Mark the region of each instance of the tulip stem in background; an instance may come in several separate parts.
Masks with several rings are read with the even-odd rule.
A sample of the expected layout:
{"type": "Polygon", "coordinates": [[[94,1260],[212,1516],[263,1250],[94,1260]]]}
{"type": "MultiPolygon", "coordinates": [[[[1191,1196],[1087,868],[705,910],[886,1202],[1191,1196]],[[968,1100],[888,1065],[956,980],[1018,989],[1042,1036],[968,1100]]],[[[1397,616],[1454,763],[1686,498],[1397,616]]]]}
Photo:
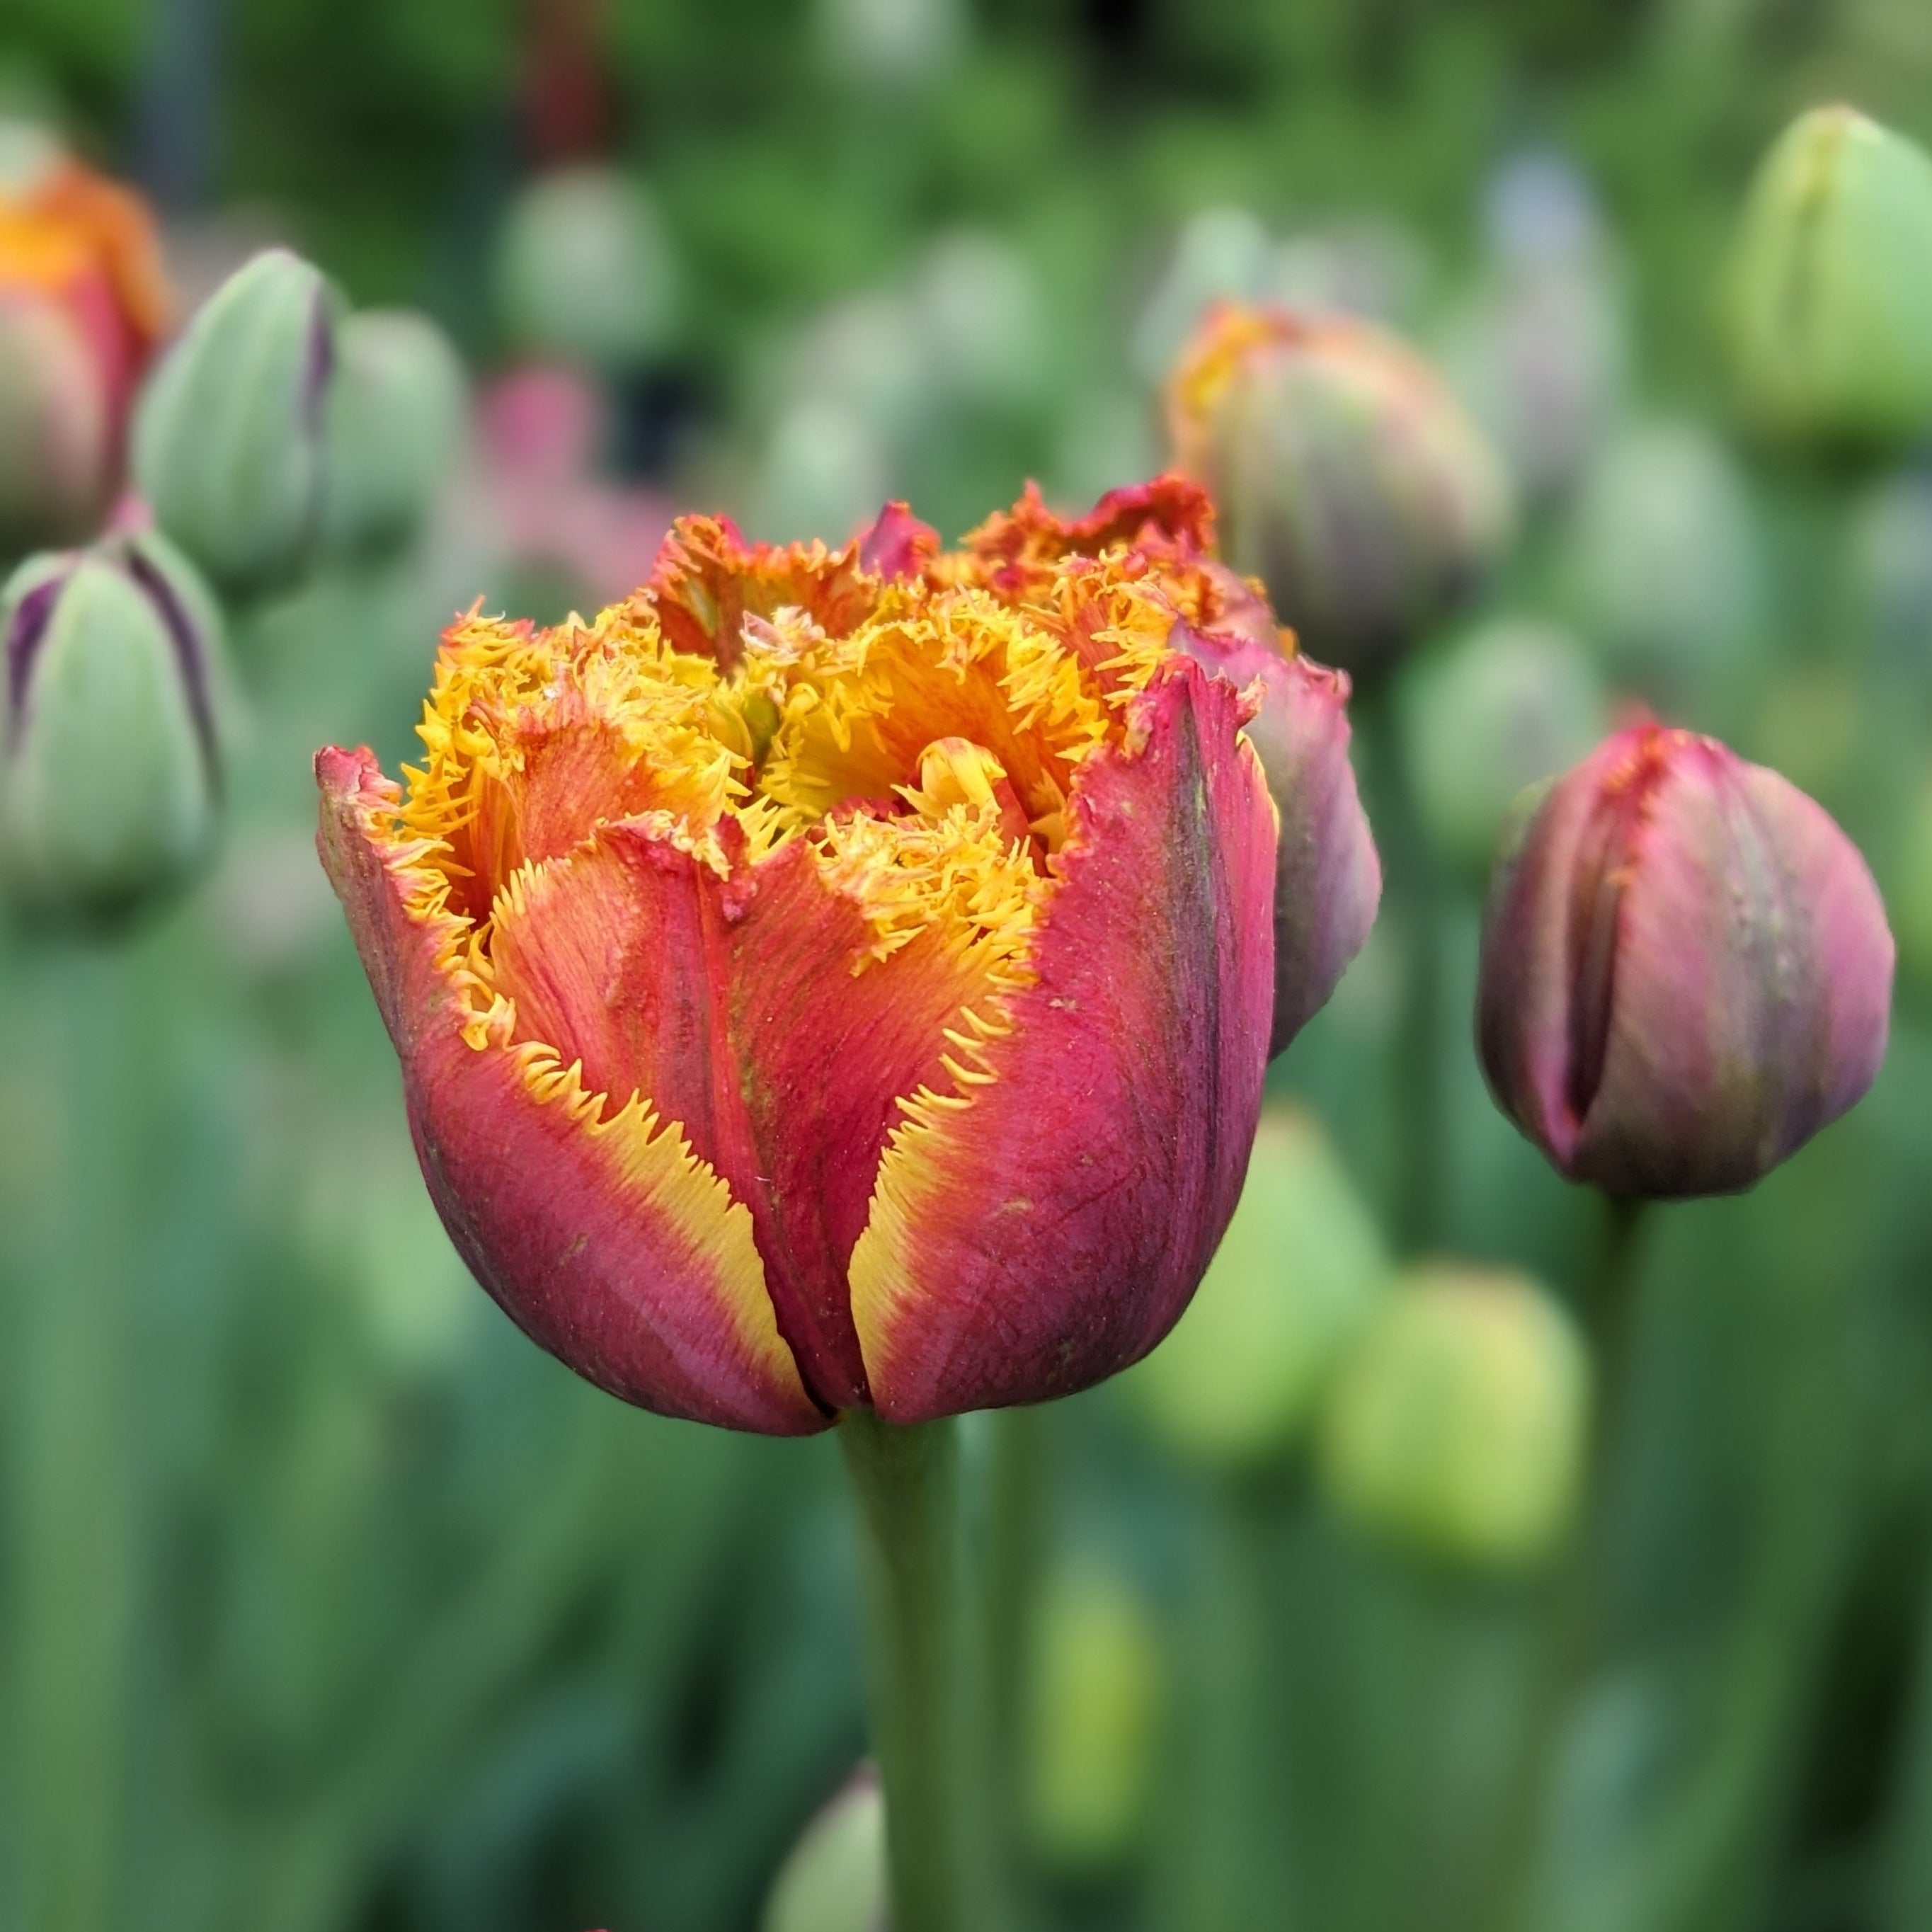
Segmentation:
{"type": "Polygon", "coordinates": [[[1395,1227],[1401,1248],[1412,1254],[1426,1250],[1438,1237],[1439,1208],[1442,977],[1438,877],[1407,763],[1390,680],[1384,677],[1367,682],[1357,703],[1359,728],[1367,751],[1373,825],[1386,869],[1388,898],[1402,907],[1408,966],[1396,1051],[1395,1227]]]}
{"type": "Polygon", "coordinates": [[[982,1759],[970,1733],[969,1624],[958,1423],[952,1418],[905,1428],[884,1422],[870,1410],[851,1409],[841,1415],[838,1430],[862,1518],[872,1742],[884,1786],[894,1932],[968,1932],[986,1880],[980,1842],[982,1793],[973,1787],[982,1759]]]}
{"type": "Polygon", "coordinates": [[[48,1174],[25,1235],[37,1292],[16,1298],[7,1328],[12,1389],[6,1417],[7,1505],[18,1533],[18,1566],[8,1581],[8,1700],[20,1765],[32,1768],[17,1791],[17,1894],[22,1923],[96,1932],[124,1922],[118,1848],[124,1839],[128,1702],[135,1613],[134,1541],[139,1516],[131,1428],[130,1188],[138,1180],[142,982],[154,965],[136,949],[75,944],[50,948],[20,962],[31,972],[32,997],[19,1002],[25,1028],[8,1044],[10,1062],[44,1081],[52,1105],[48,1174]]]}
{"type": "Polygon", "coordinates": [[[1648,1202],[1634,1195],[1606,1195],[1606,1223],[1594,1272],[1579,1312],[1591,1342],[1593,1380],[1588,1440],[1577,1544],[1586,1547],[1598,1533],[1615,1444],[1626,1406],[1636,1310],[1639,1238],[1648,1202]]]}
{"type": "Polygon", "coordinates": [[[986,1412],[982,1418],[990,1430],[985,1479],[984,1546],[990,1761],[995,1771],[988,1801],[994,1808],[1000,1903],[1007,1920],[1022,1909],[1026,1856],[1021,1800],[1025,1779],[1023,1715],[1038,1592],[1045,1515],[1042,1444],[1046,1411],[1037,1405],[986,1412]]]}
{"type": "Polygon", "coordinates": [[[1163,1932],[1244,1932],[1264,1924],[1275,1932],[1293,1922],[1281,1855],[1288,1808],[1269,1746],[1281,1733],[1271,1660],[1282,1645],[1274,1564],[1279,1523],[1270,1492],[1250,1481],[1217,1482],[1203,1510],[1205,1544],[1185,1612],[1189,1620],[1182,1708],[1192,1735],[1180,1740],[1182,1770],[1174,1810],[1175,1855],[1158,1922],[1163,1932]]]}
{"type": "Polygon", "coordinates": [[[1576,1516],[1552,1590],[1544,1658],[1522,1753],[1515,1804],[1506,1818],[1502,1925],[1520,1929],[1536,1922],[1536,1892],[1567,1730],[1588,1678],[1600,1634],[1595,1616],[1614,1489],[1617,1448],[1627,1425],[1632,1358],[1639,1315],[1640,1234],[1648,1201],[1636,1196],[1606,1194],[1604,1234],[1577,1312],[1591,1342],[1592,1390],[1587,1442],[1576,1516]]]}

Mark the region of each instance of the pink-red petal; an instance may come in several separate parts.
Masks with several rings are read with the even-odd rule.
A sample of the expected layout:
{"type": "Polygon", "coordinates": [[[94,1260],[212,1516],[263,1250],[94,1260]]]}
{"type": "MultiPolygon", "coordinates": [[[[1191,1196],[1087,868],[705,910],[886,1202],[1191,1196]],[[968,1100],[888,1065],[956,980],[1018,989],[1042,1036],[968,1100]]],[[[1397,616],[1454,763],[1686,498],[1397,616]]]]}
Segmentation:
{"type": "Polygon", "coordinates": [[[323,804],[319,843],[402,1064],[411,1125],[427,1182],[453,1241],[479,1280],[525,1333],[581,1375],[620,1397],[662,1413],[763,1432],[800,1435],[824,1426],[827,1418],[808,1395],[772,1315],[748,1210],[688,1146],[673,1120],[616,1096],[607,1111],[568,1070],[496,1038],[472,1045],[477,1024],[449,950],[460,926],[426,896],[390,830],[397,796],[368,753],[330,749],[316,760],[323,804]]]}
{"type": "Polygon", "coordinates": [[[875,1407],[896,1422],[1069,1394],[1125,1366],[1158,1342],[1184,1308],[1233,1211],[1256,1124],[1274,998],[1271,923],[1276,825],[1256,754],[1240,735],[1242,706],[1231,684],[1178,660],[1134,701],[1129,748],[1096,753],[1075,791],[1064,878],[1031,955],[1038,981],[1004,1003],[1010,1031],[985,1049],[992,1079],[961,1107],[930,1108],[897,1134],[881,1165],[870,1221],[852,1258],[852,1304],[875,1407]]]}
{"type": "Polygon", "coordinates": [[[750,1210],[778,1324],[816,1397],[830,1408],[862,1404],[868,1393],[847,1288],[847,1262],[866,1222],[880,1152],[898,1118],[896,1097],[940,1075],[944,1032],[978,986],[977,976],[932,930],[882,961],[869,958],[873,933],[850,899],[827,887],[808,846],[799,840],[728,879],[646,824],[620,824],[529,880],[500,917],[493,946],[497,986],[518,1005],[520,1030],[554,1042],[564,1060],[580,1059],[590,1085],[620,1096],[636,1090],[682,1126],[694,1150],[750,1210]]]}

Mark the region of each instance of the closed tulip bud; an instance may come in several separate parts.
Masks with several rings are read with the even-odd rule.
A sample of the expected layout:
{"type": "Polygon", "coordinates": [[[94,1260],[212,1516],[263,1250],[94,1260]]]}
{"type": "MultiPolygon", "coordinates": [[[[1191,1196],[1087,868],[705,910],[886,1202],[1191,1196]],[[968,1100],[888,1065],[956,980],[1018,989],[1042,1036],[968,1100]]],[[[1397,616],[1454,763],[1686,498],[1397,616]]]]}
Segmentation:
{"type": "Polygon", "coordinates": [[[1773,145],[1749,190],[1730,262],[1722,312],[1735,382],[1746,417],[1766,434],[1807,446],[1889,448],[1914,441],[1932,426],[1932,159],[1917,144],[1845,106],[1829,106],[1802,115],[1773,145]]]}
{"type": "Polygon", "coordinates": [[[1264,1114],[1234,1217],[1198,1291],[1174,1331],[1121,1385],[1153,1432],[1181,1457],[1208,1468],[1238,1473],[1276,1460],[1301,1438],[1330,1377],[1378,1305],[1390,1268],[1378,1229],[1314,1120],[1298,1109],[1264,1114]]]}
{"type": "Polygon", "coordinates": [[[1472,1567],[1508,1570],[1534,1562],[1558,1544],[1575,1505],[1587,1432],[1591,1378],[1583,1342],[1565,1311],[1532,1281],[1517,1274],[1438,1264],[1414,1270],[1384,1306],[1345,1370],[1322,1419],[1321,1466],[1328,1496],[1344,1515],[1416,1553],[1472,1567]]]}
{"type": "Polygon", "coordinates": [[[1612,438],[1585,479],[1570,524],[1564,568],[1570,607],[1582,634],[1601,647],[1607,663],[1658,700],[1682,703],[1736,667],[1760,626],[1767,604],[1762,541],[1745,478],[1722,442],[1699,423],[1663,420],[1634,425],[1612,438]]]}
{"type": "Polygon", "coordinates": [[[34,916],[106,924],[166,895],[199,866],[213,842],[220,793],[218,608],[189,565],[164,538],[146,535],[116,536],[85,552],[39,556],[22,565],[7,586],[0,609],[7,676],[4,730],[0,730],[0,869],[14,905],[34,916]]]}
{"type": "Polygon", "coordinates": [[[1575,638],[1561,629],[1531,620],[1502,620],[1484,626],[1412,666],[1401,694],[1404,748],[1423,826],[1442,854],[1480,880],[1487,873],[1508,808],[1526,787],[1569,766],[1598,741],[1608,722],[1608,696],[1588,653],[1575,638]]]}
{"type": "Polygon", "coordinates": [[[1877,891],[1860,855],[1822,808],[1773,771],[1746,763],[1714,740],[1645,723],[1617,734],[1526,806],[1491,883],[1478,993],[1478,1042],[1497,1101],[1566,1176],[1620,1194],[1664,1198],[1747,1188],[1860,1099],[1876,1075],[1886,1046],[1894,947],[1877,891]]]}
{"type": "Polygon", "coordinates": [[[11,558],[43,545],[71,542],[88,532],[107,508],[115,474],[113,430],[105,394],[82,335],[68,316],[50,302],[12,298],[0,290],[0,559],[11,558]]]}
{"type": "Polygon", "coordinates": [[[1505,543],[1513,522],[1509,488],[1499,460],[1436,373],[1402,343],[1372,325],[1349,319],[1228,306],[1212,313],[1177,368],[1169,390],[1169,422],[1178,467],[1204,484],[1220,508],[1222,540],[1230,564],[1264,580],[1274,607],[1316,657],[1360,673],[1380,668],[1443,616],[1480,578],[1505,543]]]}
{"type": "Polygon", "coordinates": [[[761,1932],[886,1932],[887,1888],[884,1798],[877,1774],[868,1766],[862,1767],[809,1824],[787,1857],[773,1882],[760,1922],[761,1932]]]}
{"type": "Polygon", "coordinates": [[[586,165],[556,170],[524,188],[508,213],[498,246],[496,272],[497,296],[508,333],[518,349],[615,374],[636,368],[662,345],[669,332],[675,298],[675,265],[654,205],[641,186],[619,170],[586,165]]]}
{"type": "Polygon", "coordinates": [[[0,166],[0,559],[40,546],[71,542],[92,532],[121,482],[125,420],[134,391],[165,319],[167,302],[153,226],[142,203],[125,190],[30,139],[14,167],[0,166]]]}
{"type": "Polygon", "coordinates": [[[1073,1879],[1094,1880],[1131,1861],[1147,1820],[1165,1683],[1160,1634],[1147,1604],[1122,1577],[1091,1563],[1069,1564],[1049,1576],[1036,1606],[1029,1676],[1025,1740],[1026,1810],[1029,1836],[1043,1863],[1073,1879]]]}
{"type": "Polygon", "coordinates": [[[348,316],[338,331],[337,363],[324,404],[322,525],[326,541],[338,551],[377,555],[404,547],[417,537],[458,462],[466,424],[468,386],[461,360],[446,334],[426,317],[412,312],[370,310],[348,316]]]}
{"type": "MultiPolygon", "coordinates": [[[[320,753],[322,849],[398,1052],[424,1174],[464,1258],[526,1331],[601,1387],[659,1412],[774,1433],[807,1433],[854,1407],[901,1424],[1072,1392],[1137,1360],[1178,1318],[1232,1214],[1256,1123],[1271,1029],[1310,995],[1277,978],[1277,826],[1301,821],[1272,803],[1249,726],[1264,694],[1184,646],[1221,621],[1197,530],[1199,495],[1176,479],[1108,499],[1089,518],[1063,524],[1030,496],[949,556],[901,507],[845,548],[751,546],[718,519],[681,519],[644,588],[595,620],[545,630],[470,616],[447,633],[406,795],[362,751],[320,753]]],[[[1313,816],[1352,855],[1367,846],[1358,809],[1313,816]]],[[[1328,908],[1280,910],[1292,933],[1328,908]]],[[[1298,877],[1346,872],[1312,854],[1298,877]]]]}
{"type": "Polygon", "coordinates": [[[292,253],[276,248],[257,255],[229,278],[194,316],[142,394],[135,418],[133,455],[136,482],[161,527],[220,589],[241,596],[286,586],[307,567],[320,527],[323,479],[322,434],[327,389],[335,363],[339,300],[317,269],[292,253]]]}

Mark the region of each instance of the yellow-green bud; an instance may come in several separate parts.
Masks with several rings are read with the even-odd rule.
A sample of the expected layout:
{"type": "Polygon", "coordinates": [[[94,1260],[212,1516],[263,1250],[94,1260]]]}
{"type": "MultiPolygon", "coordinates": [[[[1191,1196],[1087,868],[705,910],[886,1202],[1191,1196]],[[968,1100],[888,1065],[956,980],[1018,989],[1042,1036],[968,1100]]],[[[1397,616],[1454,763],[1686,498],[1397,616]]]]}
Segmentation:
{"type": "Polygon", "coordinates": [[[153,535],[115,536],[84,552],[36,556],[21,566],[0,596],[7,674],[4,723],[0,723],[0,874],[10,901],[23,914],[66,922],[108,924],[169,893],[196,868],[213,842],[220,788],[219,613],[212,596],[174,547],[153,535]]]}
{"type": "Polygon", "coordinates": [[[861,1768],[811,1822],[787,1857],[771,1887],[760,1921],[760,1932],[886,1932],[887,1889],[884,1799],[877,1775],[868,1766],[861,1768]]]}
{"type": "Polygon", "coordinates": [[[307,567],[319,530],[322,483],[322,428],[326,393],[334,365],[339,299],[314,266],[283,249],[260,253],[231,276],[196,314],[142,395],[136,414],[132,450],[135,481],[160,525],[215,585],[241,596],[289,584],[307,567]]]}
{"type": "Polygon", "coordinates": [[[1754,426],[1779,438],[1810,445],[1894,447],[1914,440],[1932,425],[1932,159],[1917,144],[1844,106],[1810,110],[1786,129],[1762,164],[1745,202],[1724,291],[1723,321],[1742,407],[1754,426]]]}
{"type": "Polygon", "coordinates": [[[1129,1861],[1147,1819],[1165,1682],[1160,1634],[1148,1605],[1122,1578],[1097,1564],[1071,1564],[1048,1579],[1038,1604],[1029,1686],[1025,1761],[1029,1834],[1039,1856],[1048,1867],[1076,1879],[1101,1876],[1129,1861]]]}
{"type": "Polygon", "coordinates": [[[1524,1566],[1547,1554],[1563,1536],[1575,1503],[1586,1431],[1590,1370],[1582,1340],[1564,1310],[1532,1281],[1515,1273],[1436,1264],[1412,1270],[1369,1329],[1337,1383],[1322,1422],[1321,1465],[1329,1496],[1341,1511],[1372,1531],[1421,1554],[1477,1567],[1505,1569],[1524,1566]]]}
{"type": "Polygon", "coordinates": [[[350,554],[378,554],[404,548],[417,537],[459,458],[466,422],[468,386],[462,362],[446,334],[426,316],[407,310],[371,310],[350,315],[338,328],[337,364],[323,409],[323,535],[332,549],[350,554]]]}
{"type": "Polygon", "coordinates": [[[1262,1466],[1288,1451],[1304,1433],[1328,1378],[1381,1300],[1390,1267],[1378,1232],[1314,1119],[1300,1110],[1282,1109],[1264,1114],[1237,1210],[1205,1277],[1174,1330],[1125,1378],[1123,1388],[1154,1433],[1182,1458],[1207,1468],[1237,1471],[1262,1466]]]}

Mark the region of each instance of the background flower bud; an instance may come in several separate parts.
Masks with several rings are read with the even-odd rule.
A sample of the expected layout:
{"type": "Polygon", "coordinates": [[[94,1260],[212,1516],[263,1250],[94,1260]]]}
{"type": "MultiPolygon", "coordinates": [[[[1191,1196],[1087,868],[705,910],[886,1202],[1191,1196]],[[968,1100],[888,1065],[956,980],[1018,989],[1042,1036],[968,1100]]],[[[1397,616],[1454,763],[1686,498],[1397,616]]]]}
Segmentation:
{"type": "Polygon", "coordinates": [[[1322,1420],[1321,1467],[1329,1497],[1342,1512],[1372,1531],[1423,1554],[1484,1568],[1516,1568],[1547,1554],[1559,1540],[1575,1504],[1586,1433],[1590,1370],[1582,1342],[1566,1312],[1531,1280],[1516,1273],[1437,1263],[1413,1270],[1382,1307],[1342,1372],[1322,1420]]]}
{"type": "Polygon", "coordinates": [[[214,835],[220,784],[218,608],[186,560],[163,538],[146,535],[112,537],[86,552],[32,558],[14,574],[0,605],[7,676],[4,728],[0,729],[0,873],[16,905],[38,915],[109,922],[169,892],[202,860],[214,835]]]}
{"type": "Polygon", "coordinates": [[[636,368],[664,344],[674,311],[675,266],[654,205],[640,184],[615,169],[588,166],[556,170],[524,187],[508,213],[499,242],[496,266],[496,291],[506,332],[519,350],[616,373],[636,368]]]}
{"type": "Polygon", "coordinates": [[[169,302],[153,224],[135,196],[66,157],[40,130],[17,129],[0,164],[0,559],[11,560],[36,547],[76,542],[92,532],[119,485],[127,415],[138,380],[165,322],[169,302]]]}
{"type": "Polygon", "coordinates": [[[1035,1851],[1049,1868],[1077,1880],[1100,1877],[1130,1861],[1147,1819],[1164,1689],[1161,1637],[1148,1605],[1120,1575],[1090,1562],[1070,1563],[1047,1577],[1035,1611],[1026,1731],[1027,1825],[1035,1851]]]}
{"type": "Polygon", "coordinates": [[[1328,1378],[1380,1301],[1390,1269],[1378,1231],[1314,1118],[1299,1108],[1280,1108],[1264,1114],[1235,1215],[1195,1298],[1168,1338],[1127,1377],[1124,1387],[1149,1427],[1179,1456],[1208,1467],[1238,1471],[1264,1464],[1293,1446],[1305,1430],[1328,1378]]]}
{"type": "Polygon", "coordinates": [[[338,361],[323,407],[323,520],[324,536],[332,548],[352,553],[382,553],[405,546],[417,536],[459,458],[467,410],[467,380],[461,360],[446,334],[426,316],[407,310],[370,310],[349,316],[338,330],[338,361]]]}
{"type": "Polygon", "coordinates": [[[135,481],[160,526],[220,589],[240,595],[278,588],[298,576],[308,562],[319,526],[322,484],[322,441],[326,395],[335,360],[339,300],[318,270],[290,252],[275,248],[258,254],[230,278],[194,316],[142,394],[135,416],[133,454],[135,481]]]}
{"type": "Polygon", "coordinates": [[[1491,884],[1478,998],[1478,1044],[1498,1102],[1566,1175],[1616,1192],[1665,1197],[1748,1187],[1864,1095],[1884,1057],[1894,950],[1876,889],[1859,854],[1822,808],[1775,772],[1744,761],[1716,740],[1646,723],[1616,734],[1528,806],[1491,884]]]}
{"type": "Polygon", "coordinates": [[[74,541],[87,533],[107,507],[115,475],[114,437],[106,392],[82,336],[70,317],[50,302],[0,292],[0,559],[16,557],[37,547],[74,541]]]}
{"type": "Polygon", "coordinates": [[[1613,438],[1585,478],[1568,535],[1563,569],[1569,614],[1617,675],[1630,679],[1660,704],[1683,705],[1738,668],[1762,623],[1766,604],[1763,544],[1745,478],[1721,441],[1693,421],[1660,420],[1633,425],[1613,438]]]}
{"type": "Polygon", "coordinates": [[[863,1766],[808,1825],[779,1870],[770,1892],[760,1921],[760,1932],[886,1932],[886,1878],[884,1800],[877,1774],[863,1766]]]}
{"type": "Polygon", "coordinates": [[[1608,722],[1608,697],[1587,652],[1568,632],[1535,620],[1504,619],[1486,625],[1418,662],[1406,673],[1400,696],[1403,746],[1424,827],[1443,856],[1480,878],[1486,874],[1508,808],[1525,787],[1570,766],[1599,740],[1608,722]]]}
{"type": "Polygon", "coordinates": [[[1399,340],[1366,322],[1289,310],[1224,307],[1211,314],[1182,358],[1169,388],[1169,421],[1178,466],[1206,486],[1217,502],[1224,555],[1237,569],[1263,578],[1275,610],[1316,658],[1358,672],[1379,668],[1440,617],[1500,551],[1512,526],[1510,490],[1499,460],[1435,370],[1399,340]]]}
{"type": "Polygon", "coordinates": [[[1724,292],[1723,321],[1741,408],[1754,427],[1780,438],[1814,444],[1898,446],[1932,427],[1932,159],[1912,141],[1841,105],[1802,114],[1772,147],[1750,188],[1741,218],[1724,292]]]}

